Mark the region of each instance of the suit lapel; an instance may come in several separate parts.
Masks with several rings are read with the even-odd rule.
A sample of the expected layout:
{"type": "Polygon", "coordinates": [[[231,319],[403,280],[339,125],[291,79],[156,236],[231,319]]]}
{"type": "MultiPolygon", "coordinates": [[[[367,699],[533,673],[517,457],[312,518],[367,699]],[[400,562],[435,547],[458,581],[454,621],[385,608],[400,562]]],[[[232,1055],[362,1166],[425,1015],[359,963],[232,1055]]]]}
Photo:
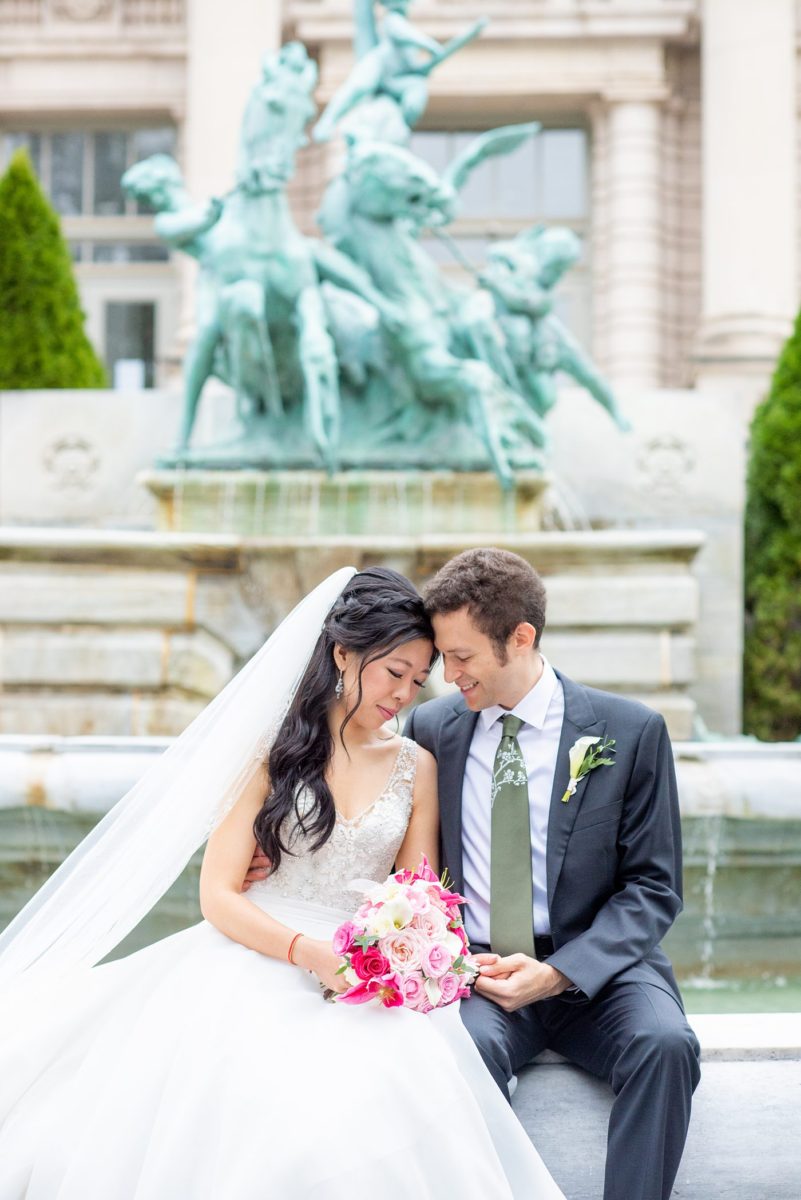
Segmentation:
{"type": "Polygon", "coordinates": [[[550,802],[546,862],[548,902],[551,906],[564,859],[568,841],[591,776],[587,777],[567,803],[561,801],[569,781],[569,750],[578,738],[584,736],[604,736],[607,722],[598,719],[585,690],[557,671],[557,676],[563,685],[565,708],[550,802]]]}
{"type": "Polygon", "coordinates": [[[453,709],[443,720],[437,750],[439,769],[439,793],[441,832],[444,857],[450,871],[455,889],[460,892],[463,887],[462,838],[462,792],[466,762],[478,715],[464,708],[453,709]]]}

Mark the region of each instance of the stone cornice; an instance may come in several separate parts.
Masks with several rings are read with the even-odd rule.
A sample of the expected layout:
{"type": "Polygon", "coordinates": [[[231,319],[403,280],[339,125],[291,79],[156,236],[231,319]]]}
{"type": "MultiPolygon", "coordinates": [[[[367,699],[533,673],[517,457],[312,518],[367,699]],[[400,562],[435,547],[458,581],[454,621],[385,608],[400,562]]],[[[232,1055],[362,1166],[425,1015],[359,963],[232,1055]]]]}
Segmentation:
{"type": "MultiPolygon", "coordinates": [[[[592,39],[656,40],[694,44],[699,40],[698,0],[666,0],[661,4],[628,2],[610,4],[608,0],[578,0],[574,3],[554,3],[550,0],[508,0],[493,6],[490,23],[481,35],[482,41],[525,39],[569,41],[592,39]]],[[[285,11],[285,30],[310,45],[351,41],[353,28],[350,0],[287,0],[285,11]]],[[[440,0],[440,2],[418,3],[414,11],[414,22],[432,36],[442,39],[454,36],[473,20],[486,15],[486,0],[468,0],[458,3],[440,0]]]]}
{"type": "MultiPolygon", "coordinates": [[[[473,537],[451,534],[412,536],[345,536],[245,537],[222,534],[195,534],[142,531],[0,527],[0,562],[96,562],[162,566],[182,564],[224,570],[240,570],[247,556],[284,551],[308,551],[344,549],[365,555],[375,551],[413,553],[424,556],[456,553],[471,545],[487,545],[487,533],[473,537]]],[[[614,562],[622,558],[691,563],[706,540],[699,530],[651,530],[609,529],[588,531],[492,535],[492,544],[501,548],[536,551],[546,561],[614,562]]]]}
{"type": "Polygon", "coordinates": [[[36,60],[65,61],[105,60],[116,61],[124,60],[159,61],[177,59],[183,61],[186,56],[186,40],[182,37],[165,37],[156,41],[151,37],[128,36],[123,40],[90,38],[75,36],[68,41],[60,38],[29,34],[25,37],[8,38],[3,29],[3,39],[0,43],[0,61],[36,60]]]}

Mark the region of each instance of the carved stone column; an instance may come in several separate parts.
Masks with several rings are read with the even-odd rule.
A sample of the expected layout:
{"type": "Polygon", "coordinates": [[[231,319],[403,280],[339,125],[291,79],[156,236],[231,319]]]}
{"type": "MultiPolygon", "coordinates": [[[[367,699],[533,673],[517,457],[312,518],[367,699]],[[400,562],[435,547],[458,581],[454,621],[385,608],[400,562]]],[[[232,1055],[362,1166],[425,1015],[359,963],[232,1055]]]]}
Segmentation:
{"type": "Polygon", "coordinates": [[[702,35],[703,198],[703,287],[702,322],[697,347],[699,383],[722,377],[739,380],[751,378],[756,395],[768,378],[797,308],[797,197],[796,189],[795,0],[775,0],[759,5],[750,0],[704,0],[702,35]]]}
{"type": "Polygon", "coordinates": [[[603,340],[605,369],[614,385],[643,389],[659,386],[660,334],[662,303],[660,205],[660,157],[661,99],[630,99],[606,97],[605,129],[606,151],[603,223],[597,234],[603,239],[604,276],[603,303],[605,334],[603,340]]]}
{"type": "MultiPolygon", "coordinates": [[[[198,202],[227,191],[233,184],[240,126],[247,98],[259,75],[261,59],[266,52],[277,48],[281,41],[281,6],[268,0],[237,0],[233,7],[229,0],[187,0],[187,64],[186,111],[182,142],[182,164],[189,193],[198,202]]],[[[179,338],[181,358],[192,336],[194,321],[194,296],[195,264],[186,255],[181,255],[182,287],[182,306],[179,338]]]]}

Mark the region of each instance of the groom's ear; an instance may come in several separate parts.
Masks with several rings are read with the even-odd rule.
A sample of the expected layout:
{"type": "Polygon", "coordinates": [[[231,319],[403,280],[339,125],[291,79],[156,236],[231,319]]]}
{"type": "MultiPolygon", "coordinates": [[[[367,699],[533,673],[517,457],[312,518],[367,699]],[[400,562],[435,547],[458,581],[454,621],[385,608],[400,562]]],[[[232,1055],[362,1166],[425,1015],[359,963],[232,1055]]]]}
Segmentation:
{"type": "Polygon", "coordinates": [[[536,644],[537,632],[534,626],[527,622],[521,622],[512,633],[512,644],[515,650],[521,652],[525,652],[534,648],[536,644]]]}

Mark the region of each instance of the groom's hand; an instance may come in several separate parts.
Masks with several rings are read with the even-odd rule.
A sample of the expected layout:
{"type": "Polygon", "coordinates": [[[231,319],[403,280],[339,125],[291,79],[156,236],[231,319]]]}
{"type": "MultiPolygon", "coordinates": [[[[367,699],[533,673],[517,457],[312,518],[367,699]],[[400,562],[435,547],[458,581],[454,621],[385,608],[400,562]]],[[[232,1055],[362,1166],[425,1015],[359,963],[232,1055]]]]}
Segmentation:
{"type": "Polygon", "coordinates": [[[271,865],[270,861],[258,846],[257,846],[242,885],[242,892],[246,892],[252,884],[266,878],[268,874],[271,865]]]}
{"type": "Polygon", "coordinates": [[[515,954],[505,957],[489,954],[476,956],[481,969],[475,984],[475,991],[493,1001],[507,1012],[512,1012],[530,1003],[558,995],[572,986],[572,982],[554,967],[522,954],[515,954]]]}

